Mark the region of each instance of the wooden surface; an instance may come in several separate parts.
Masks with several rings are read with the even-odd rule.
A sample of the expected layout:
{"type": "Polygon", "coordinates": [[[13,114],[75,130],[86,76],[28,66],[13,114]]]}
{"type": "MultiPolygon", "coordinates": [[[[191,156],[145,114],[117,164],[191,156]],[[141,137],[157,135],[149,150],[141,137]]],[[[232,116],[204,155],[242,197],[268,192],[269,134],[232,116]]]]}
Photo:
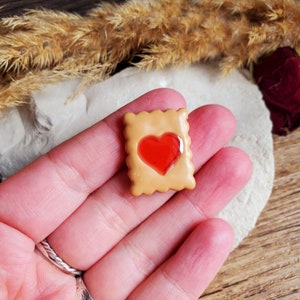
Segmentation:
{"type": "MultiPolygon", "coordinates": [[[[222,269],[201,299],[208,300],[235,300],[246,299],[259,300],[282,299],[296,300],[300,299],[300,129],[285,137],[274,136],[275,157],[276,171],[273,193],[254,230],[229,257],[222,269]]],[[[84,13],[99,1],[87,0],[70,1],[66,0],[60,0],[38,1],[34,0],[18,1],[7,1],[0,0],[0,5],[5,5],[0,12],[0,17],[20,14],[24,8],[38,8],[43,7],[84,13]]]]}
{"type": "Polygon", "coordinates": [[[241,299],[262,300],[279,299],[300,300],[300,294],[300,128],[286,137],[274,136],[275,168],[275,178],[273,192],[252,233],[233,251],[214,281],[207,290],[205,295],[200,298],[204,300],[237,300],[241,299]]]}

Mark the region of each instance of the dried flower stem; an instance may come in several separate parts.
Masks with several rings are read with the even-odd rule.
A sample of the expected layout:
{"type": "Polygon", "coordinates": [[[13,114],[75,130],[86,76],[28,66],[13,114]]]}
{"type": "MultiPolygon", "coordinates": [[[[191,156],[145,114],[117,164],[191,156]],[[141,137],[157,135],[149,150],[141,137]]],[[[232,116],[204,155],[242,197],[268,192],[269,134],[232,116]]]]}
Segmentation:
{"type": "Polygon", "coordinates": [[[300,48],[300,7],[298,1],[288,0],[242,0],[238,1],[228,0],[165,0],[143,1],[131,0],[121,5],[111,4],[103,4],[93,10],[85,17],[74,14],[45,10],[28,12],[22,16],[2,19],[0,23],[0,69],[2,76],[0,84],[0,110],[19,105],[29,96],[31,91],[39,89],[44,83],[80,76],[87,82],[99,81],[110,76],[121,62],[131,62],[138,67],[147,70],[160,69],[175,65],[190,64],[205,60],[220,60],[221,69],[227,73],[233,68],[249,65],[263,55],[273,51],[280,46],[287,45],[296,48],[300,48]],[[137,63],[132,62],[137,56],[141,59],[137,63]]]}

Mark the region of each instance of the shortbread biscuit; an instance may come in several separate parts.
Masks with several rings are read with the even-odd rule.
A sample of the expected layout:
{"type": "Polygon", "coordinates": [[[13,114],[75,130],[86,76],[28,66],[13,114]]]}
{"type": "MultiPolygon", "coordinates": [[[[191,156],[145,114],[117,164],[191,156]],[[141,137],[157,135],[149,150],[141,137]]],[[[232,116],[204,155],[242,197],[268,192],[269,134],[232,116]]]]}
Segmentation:
{"type": "Polygon", "coordinates": [[[188,117],[187,109],[183,108],[178,110],[171,110],[163,111],[157,110],[150,112],[142,112],[135,114],[130,112],[124,115],[124,123],[125,149],[127,154],[126,163],[128,167],[128,175],[131,181],[131,193],[136,196],[143,194],[151,194],[156,191],[165,192],[170,189],[178,191],[185,188],[190,189],[195,188],[194,167],[192,163],[192,153],[190,149],[191,140],[188,134],[189,126],[187,121],[188,117]]]}

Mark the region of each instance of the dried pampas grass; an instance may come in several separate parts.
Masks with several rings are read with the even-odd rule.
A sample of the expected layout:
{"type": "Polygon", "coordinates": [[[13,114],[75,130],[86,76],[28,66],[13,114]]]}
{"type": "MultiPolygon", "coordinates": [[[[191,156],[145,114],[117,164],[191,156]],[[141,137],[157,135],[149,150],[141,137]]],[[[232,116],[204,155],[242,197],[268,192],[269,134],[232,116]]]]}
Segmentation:
{"type": "Polygon", "coordinates": [[[121,5],[105,3],[94,9],[86,16],[49,10],[29,11],[22,16],[2,19],[0,23],[0,81],[0,111],[10,107],[14,107],[27,101],[32,91],[38,90],[46,83],[50,83],[79,76],[83,78],[83,85],[102,80],[110,76],[124,63],[129,63],[146,70],[160,69],[175,65],[185,65],[207,60],[219,60],[222,72],[228,72],[233,68],[247,67],[264,55],[273,51],[279,47],[288,45],[296,49],[300,47],[300,8],[299,1],[285,0],[230,0],[158,0],[146,1],[130,0],[121,5]]]}

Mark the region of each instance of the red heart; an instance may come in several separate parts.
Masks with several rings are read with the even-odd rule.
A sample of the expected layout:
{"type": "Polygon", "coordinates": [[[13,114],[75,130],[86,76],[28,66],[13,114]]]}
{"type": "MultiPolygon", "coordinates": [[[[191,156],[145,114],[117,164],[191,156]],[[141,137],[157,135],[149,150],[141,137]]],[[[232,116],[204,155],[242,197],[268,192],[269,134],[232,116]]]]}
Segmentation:
{"type": "Polygon", "coordinates": [[[181,141],[179,137],[172,133],[166,133],[159,137],[153,136],[147,136],[142,139],[139,143],[138,148],[138,153],[142,160],[150,166],[160,174],[165,175],[168,171],[176,162],[180,156],[181,152],[180,145],[181,141]]]}

